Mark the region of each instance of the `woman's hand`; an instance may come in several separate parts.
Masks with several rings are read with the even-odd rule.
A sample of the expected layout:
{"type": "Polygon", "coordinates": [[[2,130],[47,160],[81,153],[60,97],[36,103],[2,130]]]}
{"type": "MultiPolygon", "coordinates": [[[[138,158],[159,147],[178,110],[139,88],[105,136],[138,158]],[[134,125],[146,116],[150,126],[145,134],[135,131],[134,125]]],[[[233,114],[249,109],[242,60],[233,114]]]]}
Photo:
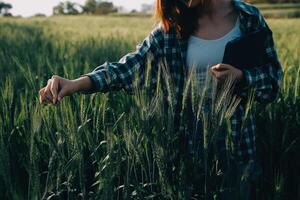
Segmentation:
{"type": "Polygon", "coordinates": [[[63,97],[71,95],[79,91],[87,91],[91,90],[93,86],[92,83],[91,79],[87,76],[83,76],[74,80],[69,80],[56,75],[53,75],[51,79],[48,80],[47,86],[46,86],[39,91],[40,97],[39,95],[40,103],[52,103],[53,105],[57,105],[61,100],[63,97]]]}
{"type": "Polygon", "coordinates": [[[47,85],[44,87],[39,91],[39,95],[40,103],[52,103],[53,105],[57,105],[61,100],[63,97],[68,96],[76,92],[77,90],[77,85],[75,81],[66,79],[56,75],[53,75],[51,79],[49,79],[47,85]]]}
{"type": "Polygon", "coordinates": [[[238,81],[242,80],[243,76],[243,72],[240,70],[239,69],[227,64],[220,63],[220,64],[215,65],[210,68],[209,71],[217,78],[218,82],[219,82],[223,83],[225,79],[229,76],[232,76],[234,80],[238,81]]]}

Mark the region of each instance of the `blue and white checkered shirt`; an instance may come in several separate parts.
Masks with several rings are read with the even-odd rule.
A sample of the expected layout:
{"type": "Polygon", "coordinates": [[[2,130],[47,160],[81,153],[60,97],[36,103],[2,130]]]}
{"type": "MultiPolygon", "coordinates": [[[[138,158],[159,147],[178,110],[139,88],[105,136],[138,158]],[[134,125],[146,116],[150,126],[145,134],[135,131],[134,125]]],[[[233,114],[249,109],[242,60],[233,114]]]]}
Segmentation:
{"type": "MultiPolygon", "coordinates": [[[[180,113],[182,106],[183,85],[184,86],[186,69],[187,39],[180,38],[172,28],[167,33],[163,32],[161,25],[158,25],[145,39],[143,42],[138,45],[136,51],[126,55],[117,62],[107,62],[95,68],[92,72],[82,75],[83,76],[89,76],[93,84],[93,88],[90,91],[80,92],[84,94],[89,94],[97,92],[102,92],[115,91],[123,89],[129,93],[133,92],[133,83],[135,72],[139,75],[140,80],[145,80],[144,73],[147,63],[147,58],[150,53],[154,59],[150,62],[152,66],[158,66],[159,60],[161,59],[166,61],[175,89],[175,95],[177,100],[175,102],[175,112],[180,113]]],[[[243,36],[263,28],[269,29],[269,35],[264,44],[264,57],[270,62],[261,66],[253,66],[252,68],[242,69],[244,75],[243,84],[240,95],[242,98],[250,88],[255,88],[255,100],[259,103],[268,103],[272,101],[276,98],[280,81],[282,77],[282,68],[277,55],[273,39],[272,33],[259,10],[253,5],[237,0],[232,1],[234,8],[239,12],[240,28],[243,36]]],[[[247,162],[255,159],[256,148],[255,141],[256,125],[253,111],[249,113],[246,121],[246,125],[242,127],[242,123],[245,112],[245,107],[240,103],[230,120],[231,124],[231,135],[233,139],[235,156],[237,160],[241,162],[247,162]]],[[[157,68],[154,68],[151,74],[151,84],[156,86],[157,78],[157,68]]]]}

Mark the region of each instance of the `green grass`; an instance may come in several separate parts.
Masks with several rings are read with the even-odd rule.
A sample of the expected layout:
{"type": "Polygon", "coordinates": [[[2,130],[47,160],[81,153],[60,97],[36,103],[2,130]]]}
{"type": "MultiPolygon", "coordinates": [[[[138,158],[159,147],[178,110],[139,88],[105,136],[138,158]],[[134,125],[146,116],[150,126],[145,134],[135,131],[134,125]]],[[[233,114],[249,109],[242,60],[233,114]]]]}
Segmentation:
{"type": "MultiPolygon", "coordinates": [[[[65,98],[59,107],[41,106],[38,100],[38,92],[52,75],[56,74],[70,79],[74,79],[85,73],[92,71],[95,67],[107,61],[117,61],[122,55],[134,50],[136,45],[149,33],[154,23],[148,18],[124,17],[87,17],[62,17],[19,19],[0,18],[0,164],[0,199],[115,199],[184,199],[185,183],[182,179],[189,168],[181,162],[186,158],[179,153],[178,137],[173,135],[172,113],[163,106],[161,91],[157,92],[157,98],[152,98],[147,95],[147,90],[131,97],[122,91],[103,94],[81,95],[77,94],[65,98]]],[[[273,33],[280,60],[284,68],[284,77],[278,99],[266,107],[257,106],[257,117],[258,131],[257,135],[258,157],[263,169],[263,176],[259,181],[257,193],[260,199],[296,199],[300,198],[299,147],[300,117],[299,79],[300,65],[300,19],[270,19],[268,21],[273,33]]],[[[194,107],[198,108],[202,95],[196,95],[194,107]]],[[[215,176],[211,171],[206,183],[215,181],[215,176]]],[[[195,158],[193,170],[202,170],[195,158]]],[[[216,119],[220,120],[220,113],[215,113],[216,119]]],[[[214,134],[215,129],[211,129],[207,132],[214,134]]]]}

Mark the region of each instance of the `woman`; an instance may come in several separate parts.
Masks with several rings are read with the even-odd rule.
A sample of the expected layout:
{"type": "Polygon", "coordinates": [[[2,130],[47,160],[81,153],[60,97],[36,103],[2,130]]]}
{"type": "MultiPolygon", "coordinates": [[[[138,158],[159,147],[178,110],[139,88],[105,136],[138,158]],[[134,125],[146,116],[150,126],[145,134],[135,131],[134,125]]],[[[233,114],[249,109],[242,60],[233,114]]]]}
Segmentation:
{"type": "MultiPolygon", "coordinates": [[[[95,69],[90,73],[86,74],[75,80],[68,80],[55,75],[49,80],[47,86],[40,90],[40,99],[41,103],[49,101],[55,105],[59,103],[63,97],[79,92],[86,94],[124,89],[130,93],[133,89],[133,77],[135,73],[143,71],[146,64],[146,59],[150,54],[152,58],[152,66],[157,66],[160,59],[165,59],[175,87],[175,111],[178,115],[181,111],[183,88],[186,73],[191,65],[195,65],[198,69],[200,78],[205,74],[206,66],[210,66],[209,71],[221,85],[228,76],[235,78],[237,93],[243,100],[250,88],[255,88],[255,100],[260,103],[267,103],[273,101],[276,97],[282,74],[282,68],[277,56],[271,31],[257,8],[249,4],[235,0],[157,0],[156,7],[156,14],[161,22],[138,47],[136,51],[126,55],[118,62],[105,63],[95,69]],[[244,44],[248,44],[248,48],[239,48],[244,44]],[[244,53],[249,55],[243,58],[244,53]],[[253,62],[257,59],[262,62],[253,62]]],[[[231,133],[234,142],[235,158],[241,166],[248,166],[252,169],[256,160],[255,153],[255,134],[256,130],[254,113],[249,113],[246,125],[242,129],[242,119],[245,113],[245,106],[241,103],[237,108],[231,119],[231,133]]],[[[248,182],[241,186],[243,199],[253,199],[250,195],[250,187],[248,182]]],[[[155,79],[157,72],[154,68],[151,84],[155,85],[157,80],[155,79]]],[[[143,73],[138,73],[143,80],[143,73]]]]}

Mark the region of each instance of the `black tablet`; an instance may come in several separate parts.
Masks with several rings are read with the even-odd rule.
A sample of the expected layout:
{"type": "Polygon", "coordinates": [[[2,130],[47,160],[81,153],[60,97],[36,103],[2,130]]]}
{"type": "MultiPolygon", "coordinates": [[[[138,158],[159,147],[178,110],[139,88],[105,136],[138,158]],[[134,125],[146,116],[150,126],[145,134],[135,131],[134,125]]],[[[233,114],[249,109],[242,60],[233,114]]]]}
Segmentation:
{"type": "Polygon", "coordinates": [[[266,54],[265,50],[266,44],[267,39],[272,32],[268,28],[264,28],[249,34],[237,39],[230,42],[226,45],[223,59],[223,63],[232,65],[234,67],[241,69],[245,69],[260,66],[264,64],[268,60],[265,58],[266,54]]]}

